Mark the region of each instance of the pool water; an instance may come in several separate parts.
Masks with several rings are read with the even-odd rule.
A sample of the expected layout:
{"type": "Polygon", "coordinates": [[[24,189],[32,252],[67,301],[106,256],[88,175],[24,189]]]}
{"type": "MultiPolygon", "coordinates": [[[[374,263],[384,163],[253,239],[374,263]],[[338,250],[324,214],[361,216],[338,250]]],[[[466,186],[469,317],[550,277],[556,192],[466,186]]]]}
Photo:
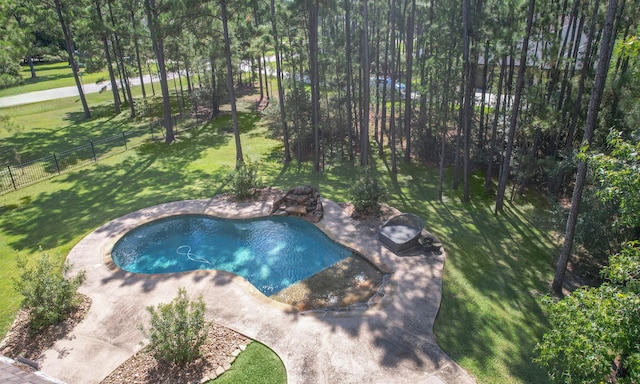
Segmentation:
{"type": "Polygon", "coordinates": [[[179,272],[206,269],[227,271],[244,277],[265,295],[271,295],[316,273],[350,256],[353,251],[334,242],[313,225],[300,219],[287,217],[273,217],[245,220],[222,219],[203,215],[180,215],[154,221],[143,225],[125,234],[115,245],[112,251],[112,258],[116,265],[122,269],[133,273],[150,274],[179,272]]]}

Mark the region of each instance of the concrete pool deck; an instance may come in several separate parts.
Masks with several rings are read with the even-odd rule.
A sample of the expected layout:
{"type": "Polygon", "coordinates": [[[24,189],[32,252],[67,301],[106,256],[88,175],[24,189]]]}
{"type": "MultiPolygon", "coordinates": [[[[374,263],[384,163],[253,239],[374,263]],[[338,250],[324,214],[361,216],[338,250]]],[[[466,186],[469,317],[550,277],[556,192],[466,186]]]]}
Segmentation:
{"type": "Polygon", "coordinates": [[[249,218],[269,215],[272,201],[235,204],[217,197],[212,199],[173,202],[143,209],[121,217],[100,227],[80,241],[67,256],[73,271],[86,270],[86,281],[78,291],[92,298],[92,305],[84,320],[66,337],[60,340],[38,360],[41,372],[68,383],[98,383],[141,348],[142,337],[138,324],[148,324],[147,306],[172,301],[179,287],[184,287],[192,299],[202,294],[207,307],[207,318],[265,344],[275,351],[284,363],[289,383],[474,383],[473,378],[442,351],[435,341],[433,327],[441,299],[441,279],[445,255],[398,257],[388,250],[378,241],[375,230],[359,229],[338,204],[323,198],[324,217],[317,225],[329,236],[393,271],[396,290],[391,301],[384,306],[346,316],[300,313],[292,307],[269,299],[241,277],[218,271],[199,271],[150,276],[132,274],[115,268],[105,256],[120,235],[144,222],[175,214],[200,213],[233,218],[249,218]]]}

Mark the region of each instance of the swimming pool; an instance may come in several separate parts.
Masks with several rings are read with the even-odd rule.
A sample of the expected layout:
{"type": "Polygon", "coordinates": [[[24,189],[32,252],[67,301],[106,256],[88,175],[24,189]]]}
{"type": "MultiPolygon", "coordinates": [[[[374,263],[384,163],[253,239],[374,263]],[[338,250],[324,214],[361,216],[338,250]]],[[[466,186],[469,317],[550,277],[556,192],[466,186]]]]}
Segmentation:
{"type": "Polygon", "coordinates": [[[178,215],[145,224],[126,233],[114,246],[111,254],[115,264],[122,269],[133,273],[150,274],[180,272],[204,269],[223,270],[242,276],[267,296],[273,294],[322,270],[351,255],[352,251],[331,240],[315,226],[300,219],[288,217],[270,217],[238,220],[217,218],[204,215],[178,215]]]}

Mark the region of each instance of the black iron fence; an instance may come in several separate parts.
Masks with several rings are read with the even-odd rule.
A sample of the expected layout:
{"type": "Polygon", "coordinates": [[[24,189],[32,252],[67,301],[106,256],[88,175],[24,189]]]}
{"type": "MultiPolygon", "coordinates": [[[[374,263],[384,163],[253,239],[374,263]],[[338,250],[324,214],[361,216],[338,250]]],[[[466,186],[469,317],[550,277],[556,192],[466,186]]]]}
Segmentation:
{"type": "MultiPolygon", "coordinates": [[[[59,152],[54,153],[31,161],[1,165],[0,170],[0,194],[20,188],[62,173],[116,154],[138,146],[146,142],[165,139],[165,132],[161,120],[149,122],[148,127],[123,132],[114,136],[93,140],[85,144],[59,152]]],[[[183,132],[197,125],[200,120],[184,115],[177,115],[173,117],[175,133],[183,132]]]]}

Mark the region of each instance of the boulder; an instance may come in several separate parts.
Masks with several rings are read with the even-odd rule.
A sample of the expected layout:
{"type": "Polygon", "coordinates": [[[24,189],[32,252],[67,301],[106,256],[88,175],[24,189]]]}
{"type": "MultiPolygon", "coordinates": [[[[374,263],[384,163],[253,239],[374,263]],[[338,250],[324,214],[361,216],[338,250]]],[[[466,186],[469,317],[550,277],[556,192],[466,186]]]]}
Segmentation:
{"type": "Polygon", "coordinates": [[[310,186],[300,186],[288,190],[285,195],[274,201],[271,211],[271,215],[276,216],[280,216],[295,215],[314,223],[320,221],[323,215],[323,207],[317,189],[310,186]]]}

